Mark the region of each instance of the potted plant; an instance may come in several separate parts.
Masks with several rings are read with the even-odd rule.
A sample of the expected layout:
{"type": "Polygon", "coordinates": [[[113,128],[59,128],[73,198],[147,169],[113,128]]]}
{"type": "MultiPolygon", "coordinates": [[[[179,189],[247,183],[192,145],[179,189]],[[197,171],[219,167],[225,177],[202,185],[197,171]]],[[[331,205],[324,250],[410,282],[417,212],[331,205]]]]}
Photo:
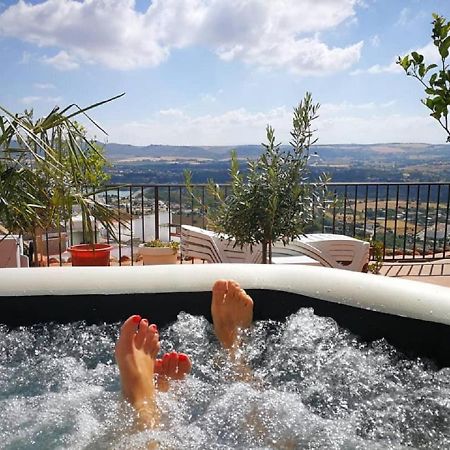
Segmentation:
{"type": "Polygon", "coordinates": [[[104,168],[105,161],[101,150],[94,142],[87,139],[85,131],[73,118],[86,112],[90,109],[113,100],[113,98],[82,109],[72,105],[61,112],[57,106],[45,118],[34,120],[32,112],[25,111],[22,115],[14,115],[0,105],[0,223],[11,233],[32,236],[34,249],[38,249],[42,234],[48,228],[61,228],[61,224],[70,220],[75,206],[81,212],[83,219],[83,227],[92,255],[96,254],[94,239],[95,226],[89,218],[94,217],[107,229],[114,239],[114,223],[125,220],[123,214],[98,200],[95,195],[105,179],[104,168]]]}
{"type": "Polygon", "coordinates": [[[151,241],[140,244],[138,248],[138,254],[142,256],[144,265],[174,264],[176,264],[178,256],[179,247],[179,243],[174,241],[166,242],[156,239],[151,241]]]}
{"type": "Polygon", "coordinates": [[[225,197],[224,193],[213,181],[208,184],[209,190],[219,205],[214,208],[207,208],[196,196],[191,180],[191,172],[185,171],[185,178],[187,189],[207,212],[208,223],[210,227],[234,240],[240,246],[248,245],[253,246],[262,245],[263,263],[271,262],[271,254],[272,242],[279,240],[287,243],[303,233],[306,225],[313,222],[318,209],[323,209],[330,203],[327,199],[326,185],[329,179],[323,174],[315,181],[310,181],[308,166],[310,147],[318,140],[313,138],[312,122],[317,118],[318,104],[313,104],[311,93],[306,93],[304,98],[294,110],[290,149],[286,149],[276,142],[274,129],[269,125],[266,130],[267,143],[263,144],[264,150],[256,160],[247,162],[247,172],[244,176],[240,171],[236,153],[232,152],[231,169],[231,192],[225,197]]]}

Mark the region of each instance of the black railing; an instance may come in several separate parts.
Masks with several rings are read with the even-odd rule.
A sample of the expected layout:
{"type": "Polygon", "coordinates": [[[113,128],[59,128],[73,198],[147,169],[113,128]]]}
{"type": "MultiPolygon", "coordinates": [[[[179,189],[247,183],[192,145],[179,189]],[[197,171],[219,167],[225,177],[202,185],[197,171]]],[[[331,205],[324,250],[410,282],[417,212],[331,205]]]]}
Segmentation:
{"type": "MultiPolygon", "coordinates": [[[[383,243],[383,257],[385,261],[438,259],[445,257],[449,250],[448,233],[450,183],[331,183],[328,188],[335,202],[323,212],[318,208],[314,223],[306,228],[307,233],[315,232],[341,234],[363,239],[371,239],[383,243]]],[[[119,264],[129,261],[133,264],[136,259],[136,248],[142,242],[154,239],[169,240],[178,239],[181,224],[188,224],[206,228],[205,207],[214,207],[214,202],[205,185],[195,185],[196,200],[188,193],[184,185],[146,185],[107,185],[103,194],[97,194],[96,198],[125,212],[127,225],[117,224],[115,232],[117,239],[113,256],[119,264]]],[[[62,232],[68,236],[69,245],[84,241],[83,230],[75,215],[62,232]]],[[[111,242],[112,238],[95,220],[96,242],[111,242]]],[[[55,255],[61,265],[64,247],[59,243],[59,255],[55,255]]],[[[51,255],[49,247],[47,239],[47,255],[51,255]]],[[[224,185],[223,189],[226,194],[228,186],[224,185]]],[[[57,236],[61,239],[61,229],[57,236]]],[[[52,262],[47,257],[47,265],[52,262]]],[[[48,233],[44,235],[51,239],[48,233]]]]}

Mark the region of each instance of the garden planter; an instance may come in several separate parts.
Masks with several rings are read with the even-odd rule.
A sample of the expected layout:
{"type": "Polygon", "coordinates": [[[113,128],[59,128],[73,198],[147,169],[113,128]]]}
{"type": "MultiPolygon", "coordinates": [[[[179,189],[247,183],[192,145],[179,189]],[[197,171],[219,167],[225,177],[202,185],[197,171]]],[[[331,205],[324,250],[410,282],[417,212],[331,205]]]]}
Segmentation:
{"type": "Polygon", "coordinates": [[[68,249],[71,253],[72,261],[72,266],[108,266],[110,261],[110,253],[112,249],[112,246],[108,244],[80,244],[72,246],[68,249]]]}
{"type": "Polygon", "coordinates": [[[168,247],[151,247],[139,246],[138,250],[138,254],[142,255],[144,265],[151,265],[172,264],[176,264],[177,262],[178,251],[172,248],[168,247]]]}

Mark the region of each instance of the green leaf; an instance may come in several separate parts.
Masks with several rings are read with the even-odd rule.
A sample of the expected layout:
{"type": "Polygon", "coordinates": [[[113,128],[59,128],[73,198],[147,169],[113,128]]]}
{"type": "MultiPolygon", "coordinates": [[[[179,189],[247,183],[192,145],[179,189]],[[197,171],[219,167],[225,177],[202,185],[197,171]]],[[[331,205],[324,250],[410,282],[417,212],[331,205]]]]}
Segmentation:
{"type": "Polygon", "coordinates": [[[413,59],[415,64],[420,64],[423,60],[423,56],[418,53],[415,51],[414,50],[411,54],[411,55],[413,59]]]}
{"type": "Polygon", "coordinates": [[[425,70],[425,66],[423,63],[419,65],[418,70],[419,75],[422,79],[424,77],[426,72],[425,70]]]}
{"type": "Polygon", "coordinates": [[[446,59],[449,55],[450,41],[450,37],[446,37],[443,41],[442,43],[439,47],[439,52],[442,58],[446,59]]]}

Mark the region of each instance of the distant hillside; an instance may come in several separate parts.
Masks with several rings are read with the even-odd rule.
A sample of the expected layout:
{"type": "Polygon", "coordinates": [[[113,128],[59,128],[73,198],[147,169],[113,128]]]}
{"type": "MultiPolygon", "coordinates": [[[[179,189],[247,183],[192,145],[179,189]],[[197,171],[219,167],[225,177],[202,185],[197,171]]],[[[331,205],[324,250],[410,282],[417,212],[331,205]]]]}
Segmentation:
{"type": "MultiPolygon", "coordinates": [[[[361,145],[357,144],[339,145],[317,145],[312,148],[312,153],[316,153],[320,161],[329,164],[342,164],[360,161],[364,162],[373,161],[389,163],[409,162],[421,160],[426,160],[430,162],[445,161],[450,161],[450,144],[435,145],[418,143],[405,144],[391,143],[387,144],[379,144],[361,145]]],[[[159,145],[137,146],[122,144],[108,143],[105,147],[107,158],[113,161],[135,160],[155,158],[186,159],[208,159],[215,160],[228,159],[232,149],[236,149],[239,158],[255,158],[261,153],[262,149],[261,145],[227,146],[181,146],[159,145]]]]}
{"type": "Polygon", "coordinates": [[[230,153],[233,148],[236,148],[240,157],[251,158],[260,155],[261,147],[256,145],[232,147],[226,146],[208,146],[204,147],[196,146],[179,146],[161,145],[135,146],[123,144],[108,143],[105,147],[107,157],[112,160],[118,160],[134,158],[161,158],[165,157],[180,158],[188,158],[193,159],[198,158],[218,160],[230,157],[230,153]]]}

